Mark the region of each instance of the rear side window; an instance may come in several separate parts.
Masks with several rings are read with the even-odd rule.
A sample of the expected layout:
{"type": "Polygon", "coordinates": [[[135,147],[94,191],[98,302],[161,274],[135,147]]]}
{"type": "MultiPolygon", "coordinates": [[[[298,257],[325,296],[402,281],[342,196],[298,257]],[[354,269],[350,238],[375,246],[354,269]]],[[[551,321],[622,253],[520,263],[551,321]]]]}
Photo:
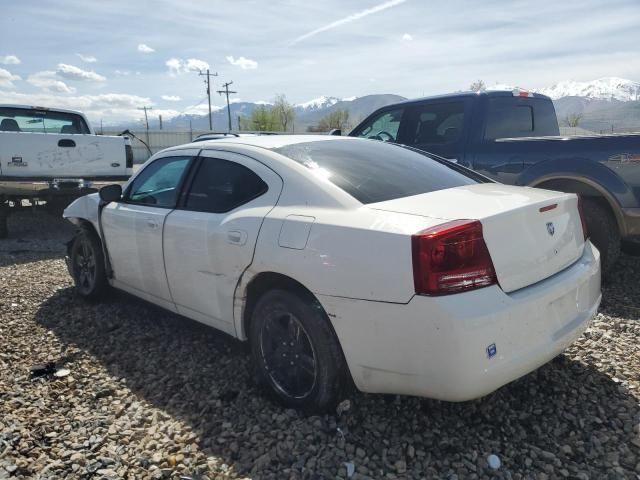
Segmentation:
{"type": "Polygon", "coordinates": [[[412,132],[408,132],[410,145],[441,145],[457,143],[463,131],[464,119],[464,102],[451,102],[449,103],[431,104],[421,105],[417,107],[416,117],[416,125],[412,132]]]}
{"type": "Polygon", "coordinates": [[[449,188],[479,183],[470,176],[466,175],[445,164],[435,160],[422,153],[396,145],[385,143],[343,139],[321,141],[293,144],[273,150],[307,167],[313,174],[327,179],[363,204],[375,203],[449,188]]]}
{"type": "Polygon", "coordinates": [[[248,168],[237,163],[225,160],[210,158],[203,158],[195,176],[186,198],[185,209],[190,210],[214,213],[222,213],[230,211],[252,200],[265,193],[268,188],[266,184],[258,175],[248,168]]]}
{"type": "Polygon", "coordinates": [[[72,113],[43,110],[5,107],[0,107],[0,131],[22,132],[29,133],[88,134],[89,130],[87,125],[82,116],[72,113]]]}
{"type": "Polygon", "coordinates": [[[559,130],[552,103],[548,100],[527,98],[523,99],[511,97],[497,97],[488,99],[487,118],[485,132],[485,139],[490,140],[502,138],[515,138],[533,136],[540,136],[559,135],[559,130]]]}

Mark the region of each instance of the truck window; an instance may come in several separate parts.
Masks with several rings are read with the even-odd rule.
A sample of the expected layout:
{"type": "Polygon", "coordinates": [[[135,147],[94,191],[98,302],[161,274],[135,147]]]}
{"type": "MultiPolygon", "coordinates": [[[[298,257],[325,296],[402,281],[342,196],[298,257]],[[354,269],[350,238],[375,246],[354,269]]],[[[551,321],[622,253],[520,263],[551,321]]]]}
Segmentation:
{"type": "Polygon", "coordinates": [[[559,130],[552,102],[546,99],[506,97],[488,98],[488,104],[484,139],[493,140],[501,138],[515,138],[522,137],[559,135],[559,130]]]}
{"type": "Polygon", "coordinates": [[[451,102],[447,103],[431,104],[420,105],[417,107],[415,127],[412,128],[412,131],[407,133],[408,137],[407,142],[410,145],[444,145],[457,143],[461,136],[464,124],[464,102],[451,102]]]}
{"type": "Polygon", "coordinates": [[[404,113],[404,108],[395,109],[383,112],[372,118],[362,126],[359,132],[357,132],[355,136],[379,140],[396,142],[401,119],[404,113]]]}
{"type": "Polygon", "coordinates": [[[0,107],[0,131],[35,133],[78,134],[90,134],[89,129],[81,115],[71,113],[43,110],[7,107],[0,107]]]}

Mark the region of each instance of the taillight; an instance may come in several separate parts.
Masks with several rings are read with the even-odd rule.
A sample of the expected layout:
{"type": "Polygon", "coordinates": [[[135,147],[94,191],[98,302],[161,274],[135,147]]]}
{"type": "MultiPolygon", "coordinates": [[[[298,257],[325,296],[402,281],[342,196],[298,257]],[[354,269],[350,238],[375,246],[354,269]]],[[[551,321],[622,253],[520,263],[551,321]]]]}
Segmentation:
{"type": "Polygon", "coordinates": [[[586,222],[583,210],[582,198],[579,194],[578,197],[578,209],[582,227],[584,240],[586,241],[588,237],[588,234],[586,222]]]}
{"type": "Polygon", "coordinates": [[[455,220],[427,229],[412,236],[412,249],[415,293],[426,295],[443,295],[476,289],[496,284],[497,280],[492,260],[483,237],[482,224],[476,220],[455,220]]]}

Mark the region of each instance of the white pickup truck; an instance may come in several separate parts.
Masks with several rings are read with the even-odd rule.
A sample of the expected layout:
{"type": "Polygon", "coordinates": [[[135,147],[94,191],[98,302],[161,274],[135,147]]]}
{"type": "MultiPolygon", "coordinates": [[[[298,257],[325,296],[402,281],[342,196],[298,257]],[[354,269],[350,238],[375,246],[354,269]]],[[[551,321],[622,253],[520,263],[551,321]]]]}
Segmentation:
{"type": "Polygon", "coordinates": [[[12,211],[23,206],[23,200],[29,200],[32,206],[44,201],[48,210],[58,213],[75,198],[96,191],[104,185],[128,180],[133,171],[133,154],[129,138],[121,136],[105,136],[97,135],[84,115],[80,112],[51,108],[0,104],[0,238],[7,237],[7,217],[12,211]]]}

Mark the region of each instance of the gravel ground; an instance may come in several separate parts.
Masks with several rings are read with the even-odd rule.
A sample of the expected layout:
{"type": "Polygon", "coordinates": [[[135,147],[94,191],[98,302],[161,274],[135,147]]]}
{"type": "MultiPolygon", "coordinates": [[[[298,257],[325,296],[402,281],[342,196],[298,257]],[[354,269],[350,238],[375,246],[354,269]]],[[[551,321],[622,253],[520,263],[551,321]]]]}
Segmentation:
{"type": "Polygon", "coordinates": [[[355,466],[354,478],[443,478],[572,479],[640,478],[640,281],[640,257],[623,257],[614,280],[605,287],[603,307],[591,327],[576,345],[549,364],[479,401],[455,404],[414,398],[351,393],[349,409],[340,415],[309,416],[274,405],[257,391],[247,373],[248,355],[244,345],[209,328],[165,312],[120,293],[101,305],[90,305],[75,297],[63,260],[64,243],[72,233],[70,226],[39,213],[23,212],[10,219],[11,238],[0,243],[0,478],[171,478],[212,479],[243,478],[266,479],[347,478],[355,466]],[[31,366],[54,361],[72,371],[69,376],[30,379],[31,366]],[[502,466],[494,470],[486,464],[489,454],[498,455],[502,466]]]}

